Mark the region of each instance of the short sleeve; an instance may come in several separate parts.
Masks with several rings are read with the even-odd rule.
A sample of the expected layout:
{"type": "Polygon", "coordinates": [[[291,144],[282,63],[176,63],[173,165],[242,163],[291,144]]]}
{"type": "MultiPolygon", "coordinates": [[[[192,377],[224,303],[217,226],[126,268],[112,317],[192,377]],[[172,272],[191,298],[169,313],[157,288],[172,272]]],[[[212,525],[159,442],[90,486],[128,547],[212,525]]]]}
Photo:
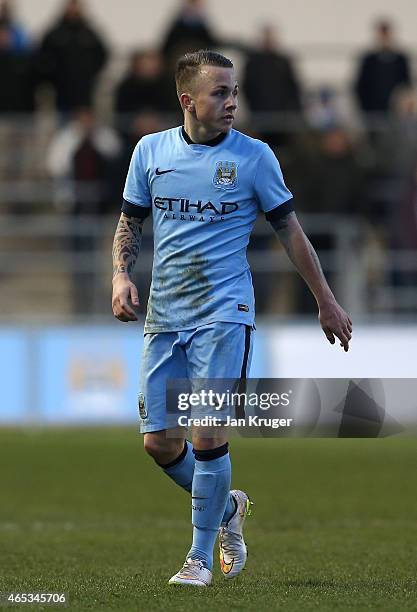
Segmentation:
{"type": "Polygon", "coordinates": [[[269,146],[266,145],[259,159],[254,181],[254,188],[259,204],[260,210],[266,213],[271,211],[293,198],[292,194],[288,189],[285,184],[282,172],[278,160],[269,146]]]}
{"type": "Polygon", "coordinates": [[[146,149],[142,139],[136,146],[133,153],[126,179],[125,187],[123,193],[123,198],[125,202],[141,207],[150,208],[152,199],[150,193],[146,169],[146,158],[147,154],[146,149]]]}

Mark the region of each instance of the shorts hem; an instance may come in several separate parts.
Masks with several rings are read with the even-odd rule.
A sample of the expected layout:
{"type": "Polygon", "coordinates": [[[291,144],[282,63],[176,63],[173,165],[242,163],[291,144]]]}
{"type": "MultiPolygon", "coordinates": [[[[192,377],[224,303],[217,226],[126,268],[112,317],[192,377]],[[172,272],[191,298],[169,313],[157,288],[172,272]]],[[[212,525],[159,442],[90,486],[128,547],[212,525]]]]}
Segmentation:
{"type": "Polygon", "coordinates": [[[144,425],[140,424],[139,427],[140,433],[149,433],[171,429],[175,429],[179,425],[177,424],[173,425],[169,427],[165,424],[154,424],[144,425]]]}

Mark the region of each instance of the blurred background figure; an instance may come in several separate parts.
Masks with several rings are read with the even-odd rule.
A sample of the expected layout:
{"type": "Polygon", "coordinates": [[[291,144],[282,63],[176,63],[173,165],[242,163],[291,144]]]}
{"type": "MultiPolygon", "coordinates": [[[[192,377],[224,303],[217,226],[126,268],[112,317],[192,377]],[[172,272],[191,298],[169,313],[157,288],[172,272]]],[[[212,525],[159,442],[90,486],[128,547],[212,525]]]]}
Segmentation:
{"type": "Polygon", "coordinates": [[[410,185],[410,179],[414,177],[414,165],[417,158],[417,94],[412,88],[403,88],[396,91],[392,98],[391,113],[384,125],[384,129],[379,131],[375,136],[375,160],[371,193],[372,194],[371,215],[372,223],[378,230],[385,245],[393,241],[391,233],[396,224],[395,220],[398,216],[399,203],[404,201],[405,195],[410,185]]]}
{"type": "MultiPolygon", "coordinates": [[[[150,109],[146,109],[134,114],[129,115],[129,122],[124,125],[126,129],[122,141],[122,148],[119,160],[119,168],[116,175],[119,182],[118,192],[116,200],[117,204],[120,204],[126,177],[134,149],[141,138],[146,135],[160,131],[164,128],[164,118],[161,114],[150,109]]],[[[144,235],[143,240],[147,239],[144,235]]]]}
{"type": "Polygon", "coordinates": [[[409,85],[411,81],[408,55],[397,49],[392,22],[388,20],[379,20],[375,26],[376,49],[366,53],[360,58],[355,88],[358,104],[363,113],[367,122],[375,126],[375,122],[384,118],[381,114],[388,113],[390,106],[390,100],[393,93],[399,86],[409,85]]]}
{"type": "Polygon", "coordinates": [[[336,91],[330,86],[323,86],[309,93],[306,106],[306,114],[307,120],[311,127],[319,131],[330,129],[340,124],[341,120],[341,115],[337,103],[336,91]]]}
{"type": "Polygon", "coordinates": [[[41,80],[48,82],[52,85],[56,98],[56,108],[61,113],[69,113],[82,106],[90,106],[93,98],[97,77],[107,61],[108,55],[106,46],[101,37],[90,23],[86,15],[81,0],[67,0],[61,17],[44,36],[41,41],[38,53],[38,68],[41,80]]]}
{"type": "MultiPolygon", "coordinates": [[[[160,53],[155,50],[150,49],[141,51],[133,51],[127,72],[115,90],[115,111],[118,117],[118,125],[124,135],[129,134],[132,119],[136,114],[146,111],[162,114],[171,111],[174,103],[175,112],[179,106],[172,77],[169,79],[164,69],[163,59],[160,53]]],[[[158,124],[162,125],[162,119],[158,124]]]]}
{"type": "MultiPolygon", "coordinates": [[[[417,249],[417,94],[415,90],[407,87],[397,89],[391,100],[391,112],[384,131],[379,134],[376,151],[377,155],[375,178],[373,192],[373,222],[379,233],[382,248],[391,248],[397,251],[417,249]]],[[[396,285],[416,284],[417,273],[399,269],[391,275],[390,280],[396,285]]],[[[417,258],[417,251],[412,257],[417,258]]]]}
{"type": "MultiPolygon", "coordinates": [[[[11,3],[4,0],[0,5],[0,180],[5,181],[20,179],[26,159],[28,138],[27,137],[30,124],[25,114],[31,114],[35,106],[35,77],[32,53],[28,35],[23,27],[14,20],[11,3]]],[[[6,186],[3,182],[3,189],[6,192],[6,186]]]]}
{"type": "MultiPolygon", "coordinates": [[[[417,261],[417,154],[414,158],[413,167],[403,197],[400,202],[398,214],[394,215],[394,221],[393,244],[394,248],[415,251],[410,256],[417,261]]],[[[417,274],[416,270],[410,270],[406,269],[401,271],[400,276],[400,283],[407,284],[415,290],[417,283],[417,274]]]]}
{"type": "Polygon", "coordinates": [[[365,198],[364,189],[364,172],[358,158],[358,149],[347,130],[341,125],[334,125],[322,133],[319,139],[318,146],[315,157],[315,161],[310,174],[310,195],[305,205],[311,207],[309,212],[348,215],[353,215],[357,214],[365,216],[365,210],[363,203],[365,198]]]}
{"type": "Polygon", "coordinates": [[[95,271],[93,254],[98,247],[97,241],[103,238],[95,233],[94,220],[90,217],[96,214],[99,218],[108,213],[117,211],[120,206],[119,182],[118,175],[121,146],[116,132],[109,127],[97,124],[93,111],[89,108],[82,108],[76,112],[72,121],[56,133],[51,142],[47,157],[47,168],[55,183],[55,206],[69,217],[68,246],[73,255],[72,275],[73,281],[73,314],[90,313],[94,308],[94,299],[85,299],[94,286],[95,271]]]}
{"type": "Polygon", "coordinates": [[[405,87],[397,89],[392,97],[391,112],[385,127],[378,140],[378,163],[384,175],[390,179],[399,181],[395,190],[397,197],[403,198],[405,184],[414,172],[414,164],[417,157],[417,92],[411,88],[405,87]]]}
{"type": "Polygon", "coordinates": [[[120,172],[121,186],[120,195],[122,190],[132,155],[135,147],[140,139],[147,134],[155,133],[162,130],[164,122],[160,114],[150,109],[146,109],[130,117],[129,129],[124,144],[122,155],[122,167],[120,172]]]}
{"type": "Polygon", "coordinates": [[[272,116],[267,119],[268,131],[257,125],[256,116],[254,118],[254,128],[258,130],[262,139],[266,141],[272,146],[287,142],[289,134],[296,130],[301,117],[302,106],[301,101],[301,91],[292,60],[280,47],[276,29],[269,25],[264,25],[259,32],[259,41],[256,49],[250,51],[243,73],[242,86],[251,113],[276,113],[275,122],[272,116]]]}
{"type": "Polygon", "coordinates": [[[34,81],[32,57],[28,49],[22,52],[22,49],[18,50],[13,42],[13,32],[4,20],[0,22],[0,113],[14,114],[24,112],[31,112],[34,108],[34,81]]]}
{"type": "MultiPolygon", "coordinates": [[[[335,255],[341,247],[340,230],[347,236],[349,229],[348,224],[353,223],[362,229],[367,225],[369,213],[368,192],[368,179],[367,170],[363,163],[362,142],[353,138],[352,133],[341,123],[332,122],[324,129],[306,134],[297,139],[293,154],[284,170],[289,184],[294,185],[293,193],[299,215],[308,215],[316,220],[316,229],[311,238],[311,242],[318,252],[320,258],[328,268],[325,274],[332,286],[336,285],[337,274],[332,267],[335,255]]],[[[315,304],[309,294],[292,276],[286,287],[286,300],[289,304],[288,308],[304,313],[314,313],[315,304]]]]}
{"type": "Polygon", "coordinates": [[[9,33],[10,40],[9,44],[11,50],[15,53],[25,53],[30,49],[31,45],[30,39],[25,29],[14,17],[13,6],[10,0],[2,0],[0,3],[0,25],[6,27],[9,33]]]}
{"type": "Polygon", "coordinates": [[[205,7],[205,0],[182,0],[180,10],[173,22],[169,25],[161,45],[161,49],[167,63],[167,67],[168,73],[172,73],[175,63],[179,56],[185,53],[207,48],[216,48],[219,44],[218,39],[213,32],[208,20],[205,7]]]}
{"type": "Polygon", "coordinates": [[[56,180],[55,205],[58,210],[76,215],[83,214],[102,214],[108,212],[112,206],[118,209],[119,201],[113,203],[109,188],[111,186],[112,174],[111,170],[121,152],[121,145],[116,132],[108,126],[98,124],[91,108],[85,107],[76,111],[71,121],[65,126],[58,130],[51,141],[47,152],[46,165],[51,176],[56,180]]]}

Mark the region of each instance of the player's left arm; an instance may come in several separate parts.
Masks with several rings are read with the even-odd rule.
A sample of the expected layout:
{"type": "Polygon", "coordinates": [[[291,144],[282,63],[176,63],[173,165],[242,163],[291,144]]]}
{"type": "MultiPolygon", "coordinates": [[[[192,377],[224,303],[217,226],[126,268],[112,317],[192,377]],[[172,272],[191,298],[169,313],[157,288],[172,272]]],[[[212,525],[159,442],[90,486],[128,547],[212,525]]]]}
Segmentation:
{"type": "Polygon", "coordinates": [[[303,230],[293,210],[280,218],[271,220],[271,224],[276,232],[289,258],[307,284],[315,298],[319,309],[319,321],[326,336],[331,344],[335,344],[335,335],[340,341],[341,345],[347,353],[352,333],[352,322],[350,318],[337,302],[326,280],[317,255],[312,245],[303,230]]]}

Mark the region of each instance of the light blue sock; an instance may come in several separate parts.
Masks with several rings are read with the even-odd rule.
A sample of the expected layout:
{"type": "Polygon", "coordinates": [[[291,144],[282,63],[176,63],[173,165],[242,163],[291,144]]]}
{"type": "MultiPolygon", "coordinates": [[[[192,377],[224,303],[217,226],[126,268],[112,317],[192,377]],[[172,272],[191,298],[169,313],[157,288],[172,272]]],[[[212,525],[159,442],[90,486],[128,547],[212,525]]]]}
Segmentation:
{"type": "Polygon", "coordinates": [[[229,493],[229,496],[227,502],[226,508],[221,522],[223,526],[225,524],[226,524],[235,512],[236,512],[237,508],[237,504],[231,493],[229,493]]]}
{"type": "MultiPolygon", "coordinates": [[[[177,459],[166,465],[158,464],[163,470],[174,482],[191,494],[192,483],[195,465],[195,460],[192,445],[187,439],[185,442],[184,449],[177,459]]],[[[236,509],[236,503],[232,495],[230,493],[221,523],[224,524],[228,521],[236,509]]]]}
{"type": "Polygon", "coordinates": [[[164,465],[158,464],[168,476],[180,486],[190,493],[191,493],[194,470],[195,459],[192,450],[192,444],[186,440],[184,446],[184,448],[179,457],[172,462],[164,465]]]}
{"type": "Polygon", "coordinates": [[[200,559],[208,569],[212,570],[213,560],[213,549],[229,497],[231,476],[231,466],[227,443],[221,447],[215,449],[202,451],[193,451],[196,457],[192,489],[192,508],[193,542],[187,558],[200,559]]]}

